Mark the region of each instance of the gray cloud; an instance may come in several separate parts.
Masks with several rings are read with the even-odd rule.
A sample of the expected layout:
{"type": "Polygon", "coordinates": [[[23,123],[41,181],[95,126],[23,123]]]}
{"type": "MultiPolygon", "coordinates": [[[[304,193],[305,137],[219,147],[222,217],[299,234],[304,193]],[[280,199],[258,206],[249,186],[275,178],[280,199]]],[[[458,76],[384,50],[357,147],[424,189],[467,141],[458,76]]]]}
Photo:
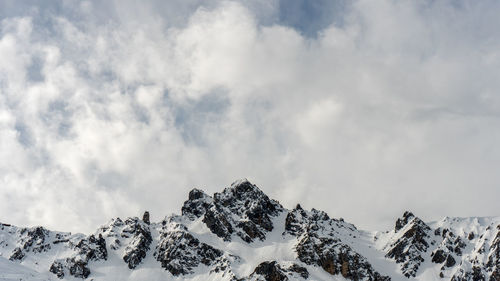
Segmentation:
{"type": "Polygon", "coordinates": [[[190,188],[199,187],[213,193],[241,177],[247,177],[289,208],[299,202],[345,218],[365,228],[388,227],[403,209],[411,209],[428,220],[446,216],[496,215],[500,178],[496,170],[500,163],[499,135],[499,57],[500,35],[498,29],[497,2],[455,1],[404,2],[359,0],[341,8],[318,1],[302,9],[306,2],[296,1],[287,6],[278,1],[191,1],[154,1],[141,5],[130,2],[51,1],[43,5],[5,1],[1,4],[0,63],[0,160],[0,220],[22,225],[42,224],[59,230],[90,231],[110,217],[137,215],[144,209],[151,210],[154,219],[178,211],[190,188]]]}
{"type": "Polygon", "coordinates": [[[310,37],[315,37],[324,29],[333,24],[337,26],[343,26],[345,20],[344,16],[347,15],[350,8],[351,1],[339,0],[317,0],[313,1],[301,0],[280,0],[278,12],[279,23],[284,25],[291,26],[305,36],[310,37]]]}

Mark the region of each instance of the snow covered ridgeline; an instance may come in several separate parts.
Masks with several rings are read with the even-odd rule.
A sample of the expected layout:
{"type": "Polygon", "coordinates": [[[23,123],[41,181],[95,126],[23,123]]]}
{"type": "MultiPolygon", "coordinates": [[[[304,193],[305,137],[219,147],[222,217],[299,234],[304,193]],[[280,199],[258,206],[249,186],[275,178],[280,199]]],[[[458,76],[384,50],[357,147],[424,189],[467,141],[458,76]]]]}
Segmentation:
{"type": "Polygon", "coordinates": [[[197,189],[192,190],[182,208],[182,214],[168,216],[159,223],[150,222],[148,213],[143,218],[113,219],[90,236],[50,231],[42,227],[22,228],[0,223],[0,280],[79,280],[83,279],[102,280],[372,280],[470,280],[500,281],[500,218],[446,218],[439,222],[425,223],[408,211],[396,221],[394,230],[383,232],[360,231],[353,225],[314,209],[308,212],[298,205],[292,210],[285,209],[275,200],[269,198],[257,187],[246,180],[239,180],[221,192],[210,196],[197,189]]]}
{"type": "Polygon", "coordinates": [[[481,281],[500,281],[500,217],[478,218],[446,218],[437,222],[425,223],[410,212],[405,212],[402,218],[397,220],[395,229],[389,232],[377,233],[375,238],[377,246],[386,253],[386,257],[395,260],[399,265],[399,270],[405,277],[423,280],[446,280],[459,281],[464,280],[481,281]]]}

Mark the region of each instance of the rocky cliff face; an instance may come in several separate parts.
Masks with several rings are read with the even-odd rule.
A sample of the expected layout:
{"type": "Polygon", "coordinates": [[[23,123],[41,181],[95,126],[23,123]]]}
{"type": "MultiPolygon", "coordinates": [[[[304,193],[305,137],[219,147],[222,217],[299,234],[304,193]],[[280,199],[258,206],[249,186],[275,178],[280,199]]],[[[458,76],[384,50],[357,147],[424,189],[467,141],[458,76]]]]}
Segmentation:
{"type": "Polygon", "coordinates": [[[0,280],[57,280],[61,279],[120,280],[365,280],[471,280],[500,281],[500,218],[447,218],[438,222],[426,223],[410,212],[406,212],[396,221],[394,229],[384,232],[371,232],[359,230],[353,225],[315,209],[305,210],[299,205],[290,211],[271,198],[256,186],[245,180],[241,180],[211,196],[198,189],[192,189],[179,215],[166,216],[160,223],[151,222],[148,212],[141,218],[113,219],[89,235],[49,231],[42,227],[22,228],[0,223],[0,280]],[[2,273],[2,266],[10,268],[9,275],[2,273]],[[11,274],[13,268],[18,269],[19,276],[11,274]]]}
{"type": "Polygon", "coordinates": [[[500,260],[498,246],[499,242],[500,218],[446,218],[441,221],[427,224],[409,212],[405,212],[402,218],[398,219],[394,231],[388,232],[389,241],[383,249],[386,253],[386,257],[393,259],[399,264],[401,272],[408,278],[417,277],[425,272],[432,271],[441,280],[466,281],[498,281],[500,260]],[[426,268],[420,268],[427,262],[426,268]]]}
{"type": "Polygon", "coordinates": [[[410,212],[405,212],[402,217],[397,219],[394,231],[394,235],[395,241],[391,243],[387,246],[387,252],[386,257],[394,259],[399,264],[402,272],[407,277],[415,277],[418,272],[420,266],[425,260],[423,256],[427,251],[431,243],[436,243],[432,241],[430,236],[431,228],[421,220],[410,212]]]}
{"type": "Polygon", "coordinates": [[[295,248],[299,260],[309,265],[319,266],[332,275],[339,275],[351,280],[389,280],[390,278],[379,273],[371,266],[367,259],[358,253],[345,243],[341,239],[337,229],[343,229],[355,233],[356,230],[354,226],[335,219],[331,219],[325,212],[314,210],[308,212],[304,210],[298,205],[296,208],[288,213],[285,223],[285,233],[295,236],[298,239],[295,248]]]}
{"type": "Polygon", "coordinates": [[[234,234],[250,244],[256,239],[265,240],[266,233],[273,230],[272,218],[277,216],[285,210],[277,201],[270,199],[256,186],[245,180],[235,182],[230,187],[225,189],[220,193],[215,193],[213,197],[209,196],[202,191],[197,189],[192,190],[189,194],[189,200],[185,202],[182,208],[182,214],[192,220],[203,217],[202,220],[210,230],[213,233],[226,241],[231,241],[234,234]]]}

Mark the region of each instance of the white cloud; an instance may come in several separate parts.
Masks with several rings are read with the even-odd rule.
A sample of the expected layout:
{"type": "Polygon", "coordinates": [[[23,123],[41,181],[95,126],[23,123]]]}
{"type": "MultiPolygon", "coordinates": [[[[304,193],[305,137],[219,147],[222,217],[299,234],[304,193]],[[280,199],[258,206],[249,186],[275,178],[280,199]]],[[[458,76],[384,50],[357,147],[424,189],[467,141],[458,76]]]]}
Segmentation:
{"type": "Polygon", "coordinates": [[[412,209],[428,220],[444,216],[495,215],[500,179],[497,172],[500,151],[495,148],[500,138],[495,129],[499,124],[498,80],[500,35],[495,28],[497,5],[405,2],[359,0],[347,9],[342,25],[331,25],[312,38],[270,19],[277,14],[277,3],[206,2],[202,7],[195,0],[188,4],[171,2],[184,17],[176,17],[152,4],[139,8],[131,3],[105,7],[96,2],[66,3],[59,15],[43,9],[23,17],[8,17],[3,20],[0,40],[0,149],[0,175],[0,220],[18,224],[44,224],[60,230],[90,231],[111,217],[136,215],[148,208],[156,219],[179,209],[190,188],[197,186],[214,193],[238,177],[248,177],[288,207],[300,202],[345,218],[364,227],[389,226],[402,209],[412,209]]]}

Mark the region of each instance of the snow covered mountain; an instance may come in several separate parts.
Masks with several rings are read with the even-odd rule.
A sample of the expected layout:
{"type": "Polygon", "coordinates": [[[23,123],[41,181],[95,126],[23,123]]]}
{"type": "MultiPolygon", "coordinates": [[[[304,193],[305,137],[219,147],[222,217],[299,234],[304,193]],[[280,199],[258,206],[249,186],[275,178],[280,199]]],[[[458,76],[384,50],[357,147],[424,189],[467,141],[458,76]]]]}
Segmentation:
{"type": "Polygon", "coordinates": [[[408,211],[396,220],[394,229],[383,232],[363,231],[341,219],[332,218],[324,212],[313,209],[307,212],[298,205],[292,210],[285,209],[278,201],[271,199],[256,186],[245,180],[239,180],[221,192],[210,196],[198,189],[192,190],[182,208],[181,215],[171,215],[157,223],[149,222],[149,212],[141,218],[113,219],[90,235],[50,231],[42,227],[22,228],[0,222],[0,280],[257,280],[449,280],[500,281],[500,217],[478,218],[445,218],[441,221],[426,223],[408,211]]]}

